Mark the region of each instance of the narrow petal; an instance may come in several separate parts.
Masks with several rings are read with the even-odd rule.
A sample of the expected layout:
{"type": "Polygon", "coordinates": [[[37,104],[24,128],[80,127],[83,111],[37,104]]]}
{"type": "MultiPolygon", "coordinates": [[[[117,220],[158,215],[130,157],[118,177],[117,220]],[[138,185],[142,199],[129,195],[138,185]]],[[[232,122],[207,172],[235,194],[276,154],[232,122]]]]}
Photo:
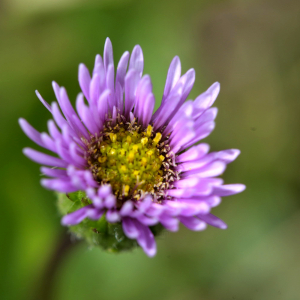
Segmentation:
{"type": "Polygon", "coordinates": [[[126,51],[122,56],[118,64],[117,69],[116,79],[116,83],[118,82],[123,91],[124,87],[124,82],[127,69],[129,57],[130,55],[128,51],[126,51]]]}
{"type": "Polygon", "coordinates": [[[138,244],[140,245],[146,254],[150,257],[151,257],[155,256],[156,252],[156,244],[155,239],[152,232],[151,231],[148,227],[141,224],[136,221],[135,220],[137,229],[138,227],[139,233],[137,240],[138,244]]]}
{"type": "Polygon", "coordinates": [[[167,230],[175,232],[176,231],[178,231],[179,227],[179,221],[178,219],[167,215],[167,214],[164,213],[159,216],[159,220],[161,223],[167,230]]]}
{"type": "Polygon", "coordinates": [[[109,38],[107,38],[105,42],[103,57],[105,70],[107,71],[109,65],[114,65],[113,56],[113,51],[112,44],[109,38]]]}
{"type": "Polygon", "coordinates": [[[28,123],[25,119],[21,118],[18,120],[20,126],[26,135],[34,142],[40,146],[45,147],[44,143],[41,138],[41,134],[28,123]]]}
{"type": "Polygon", "coordinates": [[[169,67],[166,81],[164,90],[163,99],[167,98],[171,90],[175,85],[178,81],[181,75],[181,65],[180,60],[178,56],[175,56],[172,61],[169,67]]]}
{"type": "Polygon", "coordinates": [[[198,128],[195,128],[195,134],[194,138],[190,140],[186,143],[182,145],[182,148],[187,148],[191,146],[196,143],[205,138],[214,130],[215,126],[215,122],[213,120],[212,122],[208,122],[202,125],[198,128]]]}
{"type": "Polygon", "coordinates": [[[130,59],[129,66],[129,70],[132,69],[136,70],[140,77],[142,76],[144,66],[144,62],[143,53],[141,47],[138,45],[136,45],[133,49],[130,59]]]}
{"type": "Polygon", "coordinates": [[[224,162],[220,161],[215,161],[213,162],[208,164],[204,166],[203,167],[189,172],[189,174],[193,174],[198,177],[205,178],[209,177],[213,177],[221,175],[225,170],[226,169],[226,165],[224,162]]]}
{"type": "Polygon", "coordinates": [[[222,196],[228,196],[236,194],[241,192],[245,190],[246,186],[242,184],[226,184],[228,185],[216,186],[215,185],[213,192],[215,195],[222,196]]]}
{"type": "Polygon", "coordinates": [[[96,73],[93,77],[90,84],[89,89],[90,102],[96,105],[96,103],[99,97],[101,92],[100,87],[100,78],[99,74],[96,73]]]}
{"type": "Polygon", "coordinates": [[[42,174],[46,175],[50,177],[54,177],[67,179],[68,177],[66,170],[50,168],[45,167],[41,167],[41,170],[42,174]]]}
{"type": "Polygon", "coordinates": [[[112,64],[110,64],[107,69],[106,76],[106,86],[111,92],[109,96],[110,101],[108,102],[111,110],[112,110],[113,106],[117,106],[116,105],[114,94],[114,89],[115,91],[114,84],[114,65],[112,64]]]}
{"type": "Polygon", "coordinates": [[[57,103],[55,102],[53,102],[51,106],[52,110],[52,113],[55,121],[57,125],[61,128],[66,124],[68,124],[66,120],[61,113],[57,103]]]}
{"type": "Polygon", "coordinates": [[[93,71],[93,75],[96,74],[98,74],[101,68],[101,66],[105,66],[103,65],[103,61],[101,55],[97,54],[95,58],[94,68],[93,71]]]}
{"type": "Polygon", "coordinates": [[[98,128],[93,116],[90,111],[88,107],[84,104],[84,101],[83,94],[80,93],[77,97],[76,102],[76,108],[81,119],[82,120],[89,131],[90,133],[94,135],[99,132],[99,128],[98,128]]]}
{"type": "Polygon", "coordinates": [[[74,225],[78,224],[86,218],[88,214],[88,212],[92,207],[92,205],[88,205],[72,213],[68,214],[63,217],[61,221],[62,225],[67,226],[74,225]]]}
{"type": "Polygon", "coordinates": [[[125,202],[120,210],[120,215],[123,216],[130,216],[133,210],[134,206],[132,201],[129,200],[125,202]]]}
{"type": "Polygon", "coordinates": [[[120,221],[120,216],[118,212],[116,211],[114,211],[108,210],[106,214],[106,218],[108,222],[113,223],[120,221]]]}
{"type": "Polygon", "coordinates": [[[233,161],[239,156],[240,152],[240,150],[236,149],[230,149],[226,150],[220,151],[218,153],[218,158],[223,161],[227,163],[231,163],[233,161]]]}
{"type": "Polygon", "coordinates": [[[208,88],[208,90],[200,95],[195,99],[194,104],[195,109],[193,114],[195,118],[197,115],[201,113],[212,105],[216,99],[219,93],[220,89],[220,84],[217,82],[215,82],[212,86],[208,88]]]}
{"type": "Polygon", "coordinates": [[[138,73],[136,70],[132,69],[127,74],[125,78],[125,117],[128,117],[130,112],[132,109],[134,105],[136,89],[140,78],[138,73]]]}
{"type": "Polygon", "coordinates": [[[125,234],[128,238],[133,239],[137,239],[137,238],[139,235],[139,231],[136,226],[132,219],[128,217],[124,217],[122,221],[122,226],[125,234]]]}
{"type": "Polygon", "coordinates": [[[189,229],[195,231],[200,231],[205,229],[206,227],[206,223],[194,217],[188,217],[180,216],[179,218],[181,223],[182,223],[189,229]]]}
{"type": "Polygon", "coordinates": [[[30,148],[24,148],[23,151],[24,154],[32,160],[36,162],[41,164],[50,166],[63,168],[67,167],[68,163],[64,161],[59,158],[48,155],[32,149],[30,148]]]}
{"type": "Polygon", "coordinates": [[[82,91],[85,97],[89,100],[90,98],[89,93],[91,78],[90,74],[87,68],[84,64],[80,64],[79,66],[78,77],[79,84],[82,91]]]}
{"type": "Polygon", "coordinates": [[[169,117],[172,115],[176,108],[179,102],[180,102],[182,90],[179,90],[178,93],[169,95],[167,101],[166,99],[166,103],[168,100],[168,105],[166,104],[164,108],[161,112],[161,113],[157,118],[154,123],[154,127],[156,131],[157,130],[163,126],[164,126],[169,117]]]}
{"type": "Polygon", "coordinates": [[[210,225],[221,229],[226,229],[227,227],[226,223],[220,219],[213,215],[209,213],[210,214],[198,214],[197,217],[205,222],[210,225]]]}
{"type": "Polygon", "coordinates": [[[203,143],[198,145],[197,145],[189,149],[178,156],[176,157],[176,161],[177,163],[189,161],[193,161],[198,159],[202,157],[206,154],[208,153],[209,149],[210,148],[208,144],[203,143]]]}
{"type": "Polygon", "coordinates": [[[41,133],[41,139],[43,143],[45,148],[55,153],[57,152],[57,151],[54,140],[46,133],[41,133]]]}
{"type": "Polygon", "coordinates": [[[43,105],[48,109],[50,113],[52,113],[51,108],[51,107],[48,102],[44,100],[38,91],[37,90],[35,91],[36,95],[43,105]]]}
{"type": "Polygon", "coordinates": [[[69,193],[74,192],[78,190],[69,180],[61,179],[42,179],[41,181],[41,185],[46,188],[52,190],[57,191],[63,193],[69,193]]]}

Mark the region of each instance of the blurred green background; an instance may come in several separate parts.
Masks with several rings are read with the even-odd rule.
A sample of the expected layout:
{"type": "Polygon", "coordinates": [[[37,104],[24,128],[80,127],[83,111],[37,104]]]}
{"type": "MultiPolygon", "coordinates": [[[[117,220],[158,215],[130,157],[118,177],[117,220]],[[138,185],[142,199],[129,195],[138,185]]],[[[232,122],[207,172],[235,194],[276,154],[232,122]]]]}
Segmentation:
{"type": "Polygon", "coordinates": [[[300,200],[299,196],[300,110],[300,2],[296,0],[234,0],[230,1],[202,0],[154,0],[150,1],[108,0],[97,1],[71,0],[1,0],[0,5],[0,68],[1,176],[0,259],[0,299],[55,299],[59,300],[104,299],[152,299],[175,300],[188,299],[223,300],[295,300],[300,299],[300,200]],[[46,131],[46,122],[51,116],[35,97],[34,90],[38,89],[48,102],[55,101],[50,81],[54,80],[67,88],[70,98],[74,100],[79,88],[77,81],[78,64],[83,61],[91,70],[96,53],[102,54],[106,36],[112,39],[116,64],[124,50],[131,50],[136,43],[142,46],[145,59],[145,73],[151,75],[158,106],[162,94],[168,67],[173,57],[179,54],[184,72],[192,67],[196,69],[196,82],[191,95],[193,99],[215,81],[221,82],[221,92],[215,104],[219,109],[216,130],[206,140],[213,150],[240,148],[243,154],[228,169],[223,176],[227,183],[246,183],[247,189],[242,194],[223,199],[223,203],[212,211],[228,223],[229,229],[224,231],[210,227],[204,232],[192,232],[182,227],[178,233],[165,233],[158,240],[158,255],[150,260],[139,248],[131,253],[117,255],[105,253],[98,249],[89,249],[84,243],[76,244],[65,251],[58,248],[65,233],[55,206],[55,195],[41,187],[39,166],[22,156],[21,148],[34,145],[20,130],[16,119],[23,116],[40,131],[46,131]]]}

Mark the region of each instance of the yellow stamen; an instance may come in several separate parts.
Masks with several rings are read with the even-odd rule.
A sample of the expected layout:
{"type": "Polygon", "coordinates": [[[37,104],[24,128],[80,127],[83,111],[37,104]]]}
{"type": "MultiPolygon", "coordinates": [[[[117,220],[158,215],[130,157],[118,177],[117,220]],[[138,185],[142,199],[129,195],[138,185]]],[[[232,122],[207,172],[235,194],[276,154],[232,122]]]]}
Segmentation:
{"type": "Polygon", "coordinates": [[[161,139],[162,138],[162,134],[158,132],[153,140],[153,145],[157,145],[161,139]]]}

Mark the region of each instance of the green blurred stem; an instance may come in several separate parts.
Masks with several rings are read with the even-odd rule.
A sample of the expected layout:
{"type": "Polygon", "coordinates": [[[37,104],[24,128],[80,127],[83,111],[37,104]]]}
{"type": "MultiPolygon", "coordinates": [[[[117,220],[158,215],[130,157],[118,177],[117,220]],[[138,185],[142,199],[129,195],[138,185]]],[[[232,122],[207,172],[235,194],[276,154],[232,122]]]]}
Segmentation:
{"type": "Polygon", "coordinates": [[[55,281],[55,277],[57,272],[64,260],[70,252],[76,245],[80,243],[80,240],[71,240],[71,238],[67,231],[64,231],[61,235],[53,252],[43,273],[38,285],[36,294],[32,300],[49,300],[53,299],[53,290],[55,281]]]}

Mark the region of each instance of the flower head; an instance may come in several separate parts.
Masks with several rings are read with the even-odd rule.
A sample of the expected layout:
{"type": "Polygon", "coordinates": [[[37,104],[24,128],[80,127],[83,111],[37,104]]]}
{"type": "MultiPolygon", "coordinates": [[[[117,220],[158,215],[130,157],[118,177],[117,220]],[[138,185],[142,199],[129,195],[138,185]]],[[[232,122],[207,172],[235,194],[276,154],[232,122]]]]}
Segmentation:
{"type": "Polygon", "coordinates": [[[123,248],[130,248],[128,241],[135,239],[149,257],[156,254],[156,245],[154,236],[158,231],[158,224],[171,231],[177,231],[180,222],[192,230],[204,230],[208,224],[225,230],[227,224],[210,213],[211,208],[219,204],[222,196],[229,196],[243,191],[245,186],[241,184],[224,185],[223,180],[216,177],[223,173],[227,164],[231,162],[239,155],[240,151],[235,149],[209,153],[209,145],[204,143],[194,145],[209,135],[214,128],[217,109],[211,108],[220,90],[220,83],[214,83],[209,89],[194,100],[185,101],[192,88],[196,76],[193,68],[181,76],[181,65],[178,56],[173,59],[169,68],[161,104],[157,111],[153,114],[155,101],[150,77],[146,75],[142,76],[144,63],[141,46],[135,46],[131,55],[127,51],[122,55],[115,73],[112,45],[108,38],[105,44],[103,58],[97,54],[92,76],[83,63],[79,67],[79,82],[82,92],[77,97],[75,110],[72,106],[64,88],[53,82],[53,89],[58,102],[50,105],[36,92],[39,99],[50,112],[54,119],[48,122],[49,133],[39,133],[24,119],[19,120],[22,129],[36,144],[53,152],[54,156],[28,148],[24,148],[24,154],[34,161],[43,165],[41,172],[49,178],[40,181],[44,187],[61,193],[61,211],[65,214],[62,219],[62,224],[68,226],[79,235],[89,239],[91,234],[100,235],[105,231],[113,241],[109,242],[99,239],[97,243],[109,248],[117,247],[114,242],[123,243],[123,248]]]}

